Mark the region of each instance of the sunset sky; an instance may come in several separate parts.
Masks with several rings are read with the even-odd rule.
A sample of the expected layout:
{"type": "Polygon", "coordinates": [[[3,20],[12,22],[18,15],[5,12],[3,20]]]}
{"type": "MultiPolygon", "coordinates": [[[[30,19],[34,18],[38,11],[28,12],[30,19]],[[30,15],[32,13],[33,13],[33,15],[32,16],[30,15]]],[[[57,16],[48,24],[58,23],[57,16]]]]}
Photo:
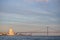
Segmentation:
{"type": "MultiPolygon", "coordinates": [[[[10,27],[11,27],[15,30],[14,31],[18,32],[25,31],[41,31],[44,30],[42,31],[46,30],[47,25],[49,27],[57,30],[60,31],[60,5],[59,4],[60,0],[0,0],[0,32],[7,32],[10,27]]],[[[51,30],[50,28],[49,30],[51,30]]]]}

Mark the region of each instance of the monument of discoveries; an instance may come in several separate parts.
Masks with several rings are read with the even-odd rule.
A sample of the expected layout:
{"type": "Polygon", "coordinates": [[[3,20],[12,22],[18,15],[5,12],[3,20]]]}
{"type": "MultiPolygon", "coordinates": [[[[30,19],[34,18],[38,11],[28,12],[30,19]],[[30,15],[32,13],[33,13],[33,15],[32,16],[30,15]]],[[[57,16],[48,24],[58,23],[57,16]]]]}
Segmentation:
{"type": "Polygon", "coordinates": [[[15,35],[15,34],[12,28],[10,28],[7,35],[15,35]]]}

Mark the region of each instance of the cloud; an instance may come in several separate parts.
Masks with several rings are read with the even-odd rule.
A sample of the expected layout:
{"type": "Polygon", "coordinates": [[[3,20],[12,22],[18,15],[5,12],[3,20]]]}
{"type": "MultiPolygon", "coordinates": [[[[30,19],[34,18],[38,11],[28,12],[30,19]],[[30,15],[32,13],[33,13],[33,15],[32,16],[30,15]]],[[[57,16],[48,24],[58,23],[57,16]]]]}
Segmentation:
{"type": "Polygon", "coordinates": [[[27,23],[33,23],[42,24],[46,24],[44,23],[48,24],[47,23],[51,24],[55,24],[59,19],[55,18],[55,15],[56,14],[45,11],[42,11],[40,12],[36,10],[37,11],[26,10],[24,11],[22,11],[18,13],[4,13],[6,12],[3,13],[2,11],[0,15],[2,16],[2,23],[22,23],[20,22],[24,23],[22,22],[27,23]]]}
{"type": "MultiPolygon", "coordinates": [[[[22,3],[19,2],[19,3],[18,3],[14,1],[13,3],[12,3],[10,1],[8,3],[3,3],[2,12],[6,12],[6,13],[0,13],[1,16],[3,17],[2,19],[3,19],[4,22],[4,19],[8,21],[11,22],[12,20],[15,23],[16,21],[21,22],[22,21],[22,22],[34,22],[34,23],[54,23],[57,22],[59,19],[58,20],[55,12],[52,12],[52,11],[48,11],[40,7],[40,6],[42,6],[43,4],[40,5],[40,3],[37,3],[37,4],[33,3],[33,5],[32,4],[30,5],[30,4],[26,4],[23,2],[22,3]],[[38,6],[39,6],[39,9],[38,6]],[[15,5],[15,4],[17,4],[15,5]],[[23,4],[21,5],[21,4],[23,4]],[[6,13],[8,13],[6,14],[6,13]],[[9,4],[9,5],[8,5],[9,4]],[[13,4],[13,5],[12,4],[13,4]],[[37,6],[38,5],[38,6],[37,6]],[[40,6],[39,6],[40,5],[40,6]],[[7,19],[8,18],[8,19],[7,19]]],[[[31,2],[43,2],[48,0],[25,0],[26,2],[30,2],[31,1],[31,2]]],[[[50,8],[51,10],[52,8],[50,8]]],[[[20,0],[21,1],[21,0],[20,0]]],[[[45,3],[44,3],[45,4],[45,3]]],[[[1,8],[1,7],[0,7],[1,8]]],[[[48,9],[49,9],[49,8],[48,9]]],[[[0,9],[1,10],[1,9],[0,9]]],[[[6,21],[5,22],[6,22],[6,21]]]]}
{"type": "Polygon", "coordinates": [[[23,1],[30,2],[48,2],[48,0],[25,0],[23,1]]]}

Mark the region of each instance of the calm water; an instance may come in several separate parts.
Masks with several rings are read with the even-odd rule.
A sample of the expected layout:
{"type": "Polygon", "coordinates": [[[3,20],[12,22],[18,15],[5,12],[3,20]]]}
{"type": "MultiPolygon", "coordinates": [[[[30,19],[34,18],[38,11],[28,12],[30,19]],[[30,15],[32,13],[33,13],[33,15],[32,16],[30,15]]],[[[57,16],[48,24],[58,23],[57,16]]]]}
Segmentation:
{"type": "Polygon", "coordinates": [[[48,36],[50,37],[44,36],[0,36],[0,40],[60,40],[60,36],[48,36]]]}

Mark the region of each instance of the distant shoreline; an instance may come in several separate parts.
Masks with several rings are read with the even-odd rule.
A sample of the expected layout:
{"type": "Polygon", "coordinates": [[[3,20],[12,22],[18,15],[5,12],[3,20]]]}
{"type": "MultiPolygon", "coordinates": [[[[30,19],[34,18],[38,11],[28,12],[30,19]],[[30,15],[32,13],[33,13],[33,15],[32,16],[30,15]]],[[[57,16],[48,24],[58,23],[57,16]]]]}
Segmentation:
{"type": "MultiPolygon", "coordinates": [[[[33,38],[33,36],[44,37],[60,37],[60,35],[58,36],[59,35],[55,36],[56,35],[52,36],[48,36],[36,35],[32,35],[33,38]]],[[[0,35],[1,36],[30,36],[28,35],[0,35]]]]}

